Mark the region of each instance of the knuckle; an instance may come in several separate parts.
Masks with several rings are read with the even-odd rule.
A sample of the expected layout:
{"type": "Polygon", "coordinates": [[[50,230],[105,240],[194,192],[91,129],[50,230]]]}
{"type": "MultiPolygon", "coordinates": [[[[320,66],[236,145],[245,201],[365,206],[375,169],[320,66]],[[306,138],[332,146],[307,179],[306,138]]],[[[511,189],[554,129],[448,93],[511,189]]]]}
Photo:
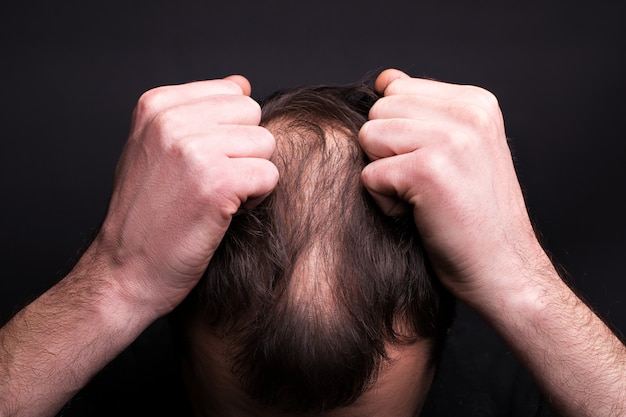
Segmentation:
{"type": "Polygon", "coordinates": [[[273,187],[278,183],[280,175],[279,171],[277,167],[274,163],[271,163],[267,171],[268,178],[273,187]]]}
{"type": "Polygon", "coordinates": [[[183,124],[179,110],[175,108],[170,108],[155,115],[150,123],[150,137],[164,145],[170,146],[175,142],[175,139],[178,135],[183,124]]]}
{"type": "Polygon", "coordinates": [[[215,198],[213,197],[224,195],[229,189],[228,183],[229,184],[228,178],[224,170],[214,166],[206,166],[202,171],[202,175],[197,175],[197,192],[200,197],[205,200],[215,198]]]}
{"type": "Polygon", "coordinates": [[[254,99],[248,96],[235,96],[246,101],[247,102],[251,112],[255,113],[260,115],[262,110],[260,103],[254,99]]]}
{"type": "Polygon", "coordinates": [[[497,109],[499,110],[499,102],[495,94],[490,91],[483,89],[483,100],[487,108],[492,109],[492,110],[497,109]]]}
{"type": "Polygon", "coordinates": [[[267,128],[263,126],[254,126],[250,127],[254,133],[254,135],[260,143],[267,143],[274,142],[274,137],[270,130],[267,128]]]}
{"type": "Polygon", "coordinates": [[[384,92],[385,96],[401,94],[404,92],[407,83],[410,82],[410,79],[404,78],[396,78],[387,85],[384,92]]]}
{"type": "Polygon", "coordinates": [[[139,98],[135,108],[135,112],[137,116],[144,119],[157,113],[164,105],[166,101],[167,91],[167,87],[157,87],[143,93],[139,98]]]}
{"type": "Polygon", "coordinates": [[[236,95],[232,95],[227,97],[227,99],[232,100],[236,100],[238,101],[237,105],[240,110],[240,114],[243,122],[255,125],[257,125],[261,122],[262,111],[261,107],[259,103],[253,99],[247,96],[236,95]]]}
{"type": "Polygon", "coordinates": [[[217,80],[212,80],[212,82],[217,83],[219,83],[231,94],[241,95],[243,93],[242,89],[240,85],[234,81],[230,79],[215,79],[217,80]]]}
{"type": "Polygon", "coordinates": [[[411,130],[411,123],[409,119],[402,118],[398,119],[386,119],[380,124],[379,128],[381,129],[380,132],[383,133],[383,132],[390,137],[395,137],[404,135],[406,131],[407,132],[411,130]]]}
{"type": "Polygon", "coordinates": [[[190,174],[190,181],[193,182],[194,195],[200,200],[217,207],[221,206],[233,193],[234,186],[229,169],[217,160],[209,161],[202,157],[196,146],[191,142],[179,148],[180,156],[184,158],[190,174]]]}
{"type": "Polygon", "coordinates": [[[276,147],[276,141],[272,133],[268,129],[261,127],[259,127],[256,129],[258,133],[255,136],[256,143],[260,150],[264,151],[266,153],[272,154],[276,147]]]}
{"type": "Polygon", "coordinates": [[[364,186],[368,189],[376,191],[380,191],[382,189],[387,189],[390,185],[397,186],[397,181],[396,173],[403,171],[399,166],[393,164],[373,162],[365,166],[361,171],[361,180],[364,186]]]}
{"type": "Polygon", "coordinates": [[[376,121],[369,120],[364,123],[359,131],[358,136],[359,142],[362,147],[367,149],[371,145],[372,141],[372,137],[376,128],[376,121]]]}
{"type": "Polygon", "coordinates": [[[388,106],[387,104],[389,100],[384,98],[380,98],[382,99],[377,100],[374,104],[370,109],[368,116],[369,120],[373,120],[378,119],[384,117],[385,111],[385,110],[388,106]]]}
{"type": "Polygon", "coordinates": [[[392,95],[390,96],[386,96],[377,100],[370,110],[369,115],[369,120],[383,119],[395,117],[400,113],[402,113],[402,109],[415,105],[414,98],[406,95],[392,95]]]}
{"type": "Polygon", "coordinates": [[[451,162],[447,153],[443,152],[434,152],[429,154],[427,158],[423,158],[419,161],[421,169],[418,172],[418,176],[417,180],[421,183],[432,187],[445,182],[442,179],[451,167],[451,162]]]}
{"type": "Polygon", "coordinates": [[[172,150],[182,157],[187,161],[194,165],[204,159],[202,156],[201,141],[199,140],[189,140],[182,140],[176,141],[171,145],[172,150]]]}
{"type": "Polygon", "coordinates": [[[375,164],[368,164],[362,169],[361,174],[361,179],[363,183],[367,186],[373,182],[373,180],[376,176],[376,168],[375,164]]]}
{"type": "Polygon", "coordinates": [[[202,158],[200,157],[201,151],[197,142],[192,140],[177,140],[175,141],[171,141],[166,144],[165,148],[170,157],[177,161],[182,161],[182,165],[187,171],[196,172],[202,158]]]}
{"type": "Polygon", "coordinates": [[[232,179],[229,176],[222,172],[210,174],[210,172],[205,176],[198,180],[195,193],[198,199],[206,205],[211,207],[215,213],[226,219],[233,215],[239,208],[241,201],[237,197],[232,179]]]}
{"type": "Polygon", "coordinates": [[[467,119],[471,126],[479,130],[484,131],[486,130],[489,131],[493,128],[494,124],[494,120],[492,115],[489,111],[484,108],[480,106],[467,106],[465,109],[467,119]]]}
{"type": "MultiPolygon", "coordinates": [[[[474,143],[475,139],[467,130],[461,129],[451,129],[446,132],[447,139],[446,144],[447,154],[456,155],[461,156],[468,152],[471,147],[474,143]]],[[[444,155],[438,155],[439,160],[443,159],[444,155]]],[[[452,158],[456,159],[459,157],[454,157],[452,158]]]]}
{"type": "Polygon", "coordinates": [[[487,111],[493,114],[500,111],[499,108],[499,102],[496,96],[490,91],[481,87],[470,85],[466,85],[468,86],[464,86],[465,91],[463,95],[466,100],[479,106],[484,108],[487,111]]]}

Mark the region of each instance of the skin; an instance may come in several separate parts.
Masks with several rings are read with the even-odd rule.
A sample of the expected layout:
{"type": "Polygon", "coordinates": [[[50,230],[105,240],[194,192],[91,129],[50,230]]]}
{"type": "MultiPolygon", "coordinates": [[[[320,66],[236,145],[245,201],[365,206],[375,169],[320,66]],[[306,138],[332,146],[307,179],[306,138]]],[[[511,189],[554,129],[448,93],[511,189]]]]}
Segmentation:
{"type": "MultiPolygon", "coordinates": [[[[183,363],[185,378],[196,417],[313,417],[321,414],[296,414],[283,412],[275,408],[263,406],[248,396],[230,370],[232,356],[228,339],[208,331],[202,318],[197,318],[192,325],[190,338],[194,341],[190,360],[183,363]]],[[[403,346],[385,345],[390,360],[384,362],[374,385],[359,397],[353,404],[324,413],[323,417],[417,417],[422,408],[434,376],[434,367],[428,363],[430,345],[429,341],[421,341],[410,345],[403,346]]]]}
{"type": "Polygon", "coordinates": [[[411,209],[438,276],[451,292],[478,311],[500,334],[530,371],[560,414],[566,416],[617,416],[626,414],[626,347],[602,321],[563,282],[536,238],[528,215],[507,144],[503,120],[496,98],[483,89],[412,78],[402,72],[393,69],[382,72],[376,81],[376,89],[385,96],[372,107],[369,120],[360,132],[360,142],[373,161],[363,172],[363,183],[388,215],[411,209]]]}
{"type": "MultiPolygon", "coordinates": [[[[184,356],[183,365],[186,385],[197,417],[302,417],[319,416],[319,413],[290,413],[271,406],[264,406],[248,395],[237,376],[232,373],[233,345],[236,341],[228,330],[221,329],[217,326],[208,326],[204,313],[199,311],[186,322],[187,335],[183,344],[190,352],[184,356]]],[[[415,417],[421,411],[435,373],[435,365],[428,360],[432,357],[432,344],[430,340],[421,340],[411,344],[385,344],[388,360],[384,360],[372,385],[351,404],[325,412],[323,417],[415,417]]],[[[308,313],[330,326],[335,315],[340,314],[334,294],[336,284],[334,275],[326,275],[327,262],[323,250],[333,238],[320,233],[313,245],[294,267],[288,291],[292,293],[293,303],[303,306],[308,313]]],[[[295,171],[289,157],[293,154],[292,146],[286,144],[299,140],[311,141],[303,136],[286,133],[281,123],[268,123],[267,127],[277,139],[277,149],[273,159],[279,167],[282,178],[295,171]]],[[[325,130],[326,138],[326,152],[336,156],[336,160],[345,160],[347,144],[352,142],[352,135],[346,138],[346,132],[330,129],[325,130]]],[[[319,189],[313,181],[303,185],[290,199],[299,204],[310,204],[319,189]]],[[[409,325],[399,320],[395,329],[401,334],[413,335],[409,325]]],[[[317,213],[322,216],[330,209],[322,203],[315,201],[317,213]]],[[[315,154],[307,154],[307,159],[320,158],[315,154]]],[[[333,193],[343,192],[342,186],[337,186],[333,193]]],[[[296,211],[304,209],[293,207],[296,211]]]]}
{"type": "MultiPolygon", "coordinates": [[[[20,312],[0,330],[0,416],[52,416],[109,361],[131,343],[153,320],[171,311],[196,284],[236,211],[253,205],[270,193],[278,179],[277,170],[268,160],[275,147],[272,135],[258,125],[261,110],[249,97],[250,85],[244,77],[232,76],[225,79],[162,87],[147,92],[138,102],[128,143],[118,166],[113,196],[102,230],[69,275],[20,312]]],[[[455,295],[477,310],[509,343],[563,416],[615,416],[626,415],[626,348],[604,324],[562,281],[534,235],[508,149],[502,117],[495,97],[483,89],[412,78],[394,69],[381,72],[375,86],[384,96],[371,109],[370,120],[360,132],[360,143],[373,161],[363,172],[362,180],[386,214],[412,211],[439,278],[455,295]]]]}
{"type": "Polygon", "coordinates": [[[268,161],[275,147],[273,136],[259,125],[261,109],[250,97],[250,83],[240,75],[220,80],[204,81],[178,86],[159,87],[144,94],[135,108],[130,136],[117,169],[113,195],[101,232],[69,275],[14,317],[0,332],[0,416],[52,416],[98,371],[126,347],[155,319],[171,311],[197,282],[224,234],[234,213],[259,201],[275,187],[278,177],[276,167],[268,161]]]}

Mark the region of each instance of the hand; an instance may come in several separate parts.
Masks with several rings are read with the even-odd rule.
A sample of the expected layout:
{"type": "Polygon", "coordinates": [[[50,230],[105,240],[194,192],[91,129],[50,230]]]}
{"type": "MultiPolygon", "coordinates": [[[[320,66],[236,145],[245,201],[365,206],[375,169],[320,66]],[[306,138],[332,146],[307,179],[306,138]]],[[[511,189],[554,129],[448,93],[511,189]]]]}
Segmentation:
{"type": "Polygon", "coordinates": [[[412,78],[394,69],[382,72],[376,80],[375,89],[385,95],[371,108],[369,120],[362,128],[359,135],[362,146],[372,161],[363,171],[363,182],[383,211],[390,215],[400,215],[411,209],[429,255],[441,280],[460,298],[476,302],[505,288],[512,289],[519,283],[517,279],[506,280],[511,271],[527,265],[537,257],[544,263],[545,254],[538,244],[528,216],[507,143],[502,116],[496,98],[486,90],[472,86],[453,85],[429,80],[412,78]]]}
{"type": "Polygon", "coordinates": [[[113,285],[125,300],[153,311],[158,316],[167,313],[182,300],[198,281],[229,225],[231,218],[242,206],[250,208],[267,196],[278,182],[278,171],[269,160],[275,148],[274,138],[265,128],[258,126],[261,112],[258,104],[249,97],[250,85],[242,76],[232,76],[221,80],[202,81],[176,86],[161,87],[149,91],[140,98],[134,113],[130,136],[117,168],[113,194],[103,226],[91,249],[100,267],[104,265],[110,273],[113,285]]]}

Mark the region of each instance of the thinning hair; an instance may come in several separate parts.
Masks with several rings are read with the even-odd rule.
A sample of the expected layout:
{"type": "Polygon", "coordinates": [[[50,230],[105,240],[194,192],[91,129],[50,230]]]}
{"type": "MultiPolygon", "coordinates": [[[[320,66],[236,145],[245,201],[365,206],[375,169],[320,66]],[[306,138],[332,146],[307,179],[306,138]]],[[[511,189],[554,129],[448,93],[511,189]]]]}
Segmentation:
{"type": "Polygon", "coordinates": [[[274,132],[278,148],[272,159],[281,173],[279,183],[271,195],[251,211],[234,217],[230,227],[202,279],[180,309],[204,317],[207,328],[218,332],[230,345],[232,371],[248,394],[259,402],[293,412],[323,411],[353,403],[375,380],[382,361],[386,360],[385,343],[404,344],[426,339],[432,341],[431,358],[434,365],[454,315],[454,301],[433,276],[423,252],[418,233],[411,217],[387,217],[379,209],[361,183],[361,171],[369,161],[358,144],[358,131],[366,120],[369,110],[378,97],[369,86],[360,85],[305,87],[278,92],[262,101],[262,124],[274,132]]]}

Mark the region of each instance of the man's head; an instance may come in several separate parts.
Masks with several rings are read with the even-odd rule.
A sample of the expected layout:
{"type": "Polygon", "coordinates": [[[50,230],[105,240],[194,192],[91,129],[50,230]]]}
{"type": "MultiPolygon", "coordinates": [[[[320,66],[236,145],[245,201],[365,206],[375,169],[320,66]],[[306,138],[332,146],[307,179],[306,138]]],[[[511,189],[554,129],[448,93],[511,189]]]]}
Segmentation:
{"type": "Polygon", "coordinates": [[[277,93],[263,102],[263,125],[273,133],[277,141],[277,149],[272,159],[280,171],[279,185],[270,196],[250,212],[236,216],[201,281],[177,313],[177,327],[185,328],[181,335],[185,360],[195,384],[203,385],[195,392],[218,409],[235,393],[248,398],[245,402],[296,413],[320,412],[354,404],[380,381],[399,356],[389,352],[405,352],[413,346],[419,346],[421,360],[414,361],[415,374],[430,378],[453,314],[453,301],[430,274],[412,218],[387,218],[378,209],[360,182],[360,172],[368,162],[358,143],[358,132],[378,96],[367,86],[301,88],[277,93]],[[221,394],[218,379],[226,379],[221,394]]]}

